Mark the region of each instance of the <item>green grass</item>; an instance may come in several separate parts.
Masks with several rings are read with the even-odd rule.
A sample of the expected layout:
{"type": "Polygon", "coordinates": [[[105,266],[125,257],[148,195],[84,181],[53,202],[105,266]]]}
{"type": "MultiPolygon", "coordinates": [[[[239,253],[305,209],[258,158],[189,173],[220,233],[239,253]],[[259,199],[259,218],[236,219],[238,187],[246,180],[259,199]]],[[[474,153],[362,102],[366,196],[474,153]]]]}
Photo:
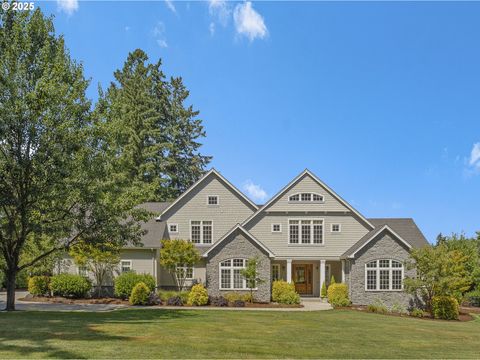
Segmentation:
{"type": "Polygon", "coordinates": [[[274,358],[462,358],[478,358],[480,351],[480,318],[467,322],[432,321],[410,318],[404,318],[349,311],[295,312],[157,310],[146,309],[116,311],[107,313],[29,312],[0,313],[0,358],[52,357],[69,358],[274,358]]]}

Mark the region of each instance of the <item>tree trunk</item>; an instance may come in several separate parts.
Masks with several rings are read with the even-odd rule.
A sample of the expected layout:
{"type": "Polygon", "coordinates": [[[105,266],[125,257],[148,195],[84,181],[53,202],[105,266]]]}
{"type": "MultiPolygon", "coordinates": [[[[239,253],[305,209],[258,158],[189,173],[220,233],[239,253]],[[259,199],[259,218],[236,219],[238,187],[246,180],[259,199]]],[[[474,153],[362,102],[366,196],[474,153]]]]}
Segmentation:
{"type": "Polygon", "coordinates": [[[16,280],[17,270],[15,269],[7,269],[6,276],[7,274],[7,302],[6,309],[4,310],[10,311],[14,311],[15,309],[15,296],[16,280]]]}

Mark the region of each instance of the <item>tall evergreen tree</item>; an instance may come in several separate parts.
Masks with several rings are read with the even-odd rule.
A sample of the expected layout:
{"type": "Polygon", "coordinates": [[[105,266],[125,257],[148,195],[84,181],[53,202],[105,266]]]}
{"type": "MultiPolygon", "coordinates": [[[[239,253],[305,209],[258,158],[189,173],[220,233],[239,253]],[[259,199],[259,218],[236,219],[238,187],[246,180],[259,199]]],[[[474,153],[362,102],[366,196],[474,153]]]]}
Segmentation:
{"type": "Polygon", "coordinates": [[[101,91],[95,114],[102,126],[106,146],[116,157],[117,161],[130,177],[134,179],[138,188],[142,189],[145,201],[161,201],[177,197],[203,174],[205,167],[211,158],[198,153],[202,143],[197,141],[205,135],[201,120],[197,118],[199,112],[184,104],[190,94],[183,84],[182,78],[171,78],[168,82],[161,68],[161,60],[154,64],[148,62],[148,56],[142,50],[138,49],[129,54],[123,68],[114,72],[115,82],[111,83],[104,95],[101,91]]]}

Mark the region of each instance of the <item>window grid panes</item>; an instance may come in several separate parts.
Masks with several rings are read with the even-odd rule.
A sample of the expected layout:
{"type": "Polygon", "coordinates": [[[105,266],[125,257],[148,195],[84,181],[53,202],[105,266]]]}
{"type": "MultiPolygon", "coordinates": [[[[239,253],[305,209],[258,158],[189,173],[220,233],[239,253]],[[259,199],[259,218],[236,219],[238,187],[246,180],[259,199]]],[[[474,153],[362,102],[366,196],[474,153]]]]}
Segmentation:
{"type": "Polygon", "coordinates": [[[208,205],[218,205],[219,201],[218,203],[218,196],[208,196],[208,205]]]}
{"type": "Polygon", "coordinates": [[[176,233],[178,232],[178,225],[176,224],[170,224],[169,227],[169,232],[176,233]]]}
{"type": "Polygon", "coordinates": [[[177,267],[177,274],[181,277],[185,277],[185,279],[189,280],[193,279],[193,267],[187,266],[180,266],[182,267],[177,267]]]}
{"type": "Polygon", "coordinates": [[[280,264],[273,264],[272,267],[272,280],[275,281],[280,279],[280,264]]]}
{"type": "Polygon", "coordinates": [[[365,277],[366,290],[384,290],[388,291],[395,290],[403,290],[403,264],[397,261],[388,259],[381,259],[372,261],[366,264],[365,277]]]}
{"type": "Polygon", "coordinates": [[[340,225],[338,224],[332,224],[332,232],[340,232],[340,225]]]}
{"type": "Polygon", "coordinates": [[[290,195],[288,199],[291,202],[322,202],[324,201],[324,197],[322,195],[314,193],[298,193],[296,194],[290,195]]]}
{"type": "Polygon", "coordinates": [[[302,193],[301,196],[301,201],[311,201],[312,194],[310,193],[302,193]]]}
{"type": "Polygon", "coordinates": [[[198,244],[212,244],[213,231],[212,226],[212,221],[191,221],[191,242],[198,244]]]}
{"type": "Polygon", "coordinates": [[[122,273],[127,272],[131,270],[131,262],[129,261],[121,261],[121,271],[122,273]]]}
{"type": "Polygon", "coordinates": [[[323,244],[323,220],[289,220],[289,243],[292,244],[323,244]]]}
{"type": "Polygon", "coordinates": [[[279,224],[273,224],[272,227],[272,232],[281,232],[281,225],[279,224]]]}
{"type": "Polygon", "coordinates": [[[247,289],[246,283],[245,279],[241,273],[242,269],[245,268],[247,261],[244,259],[229,259],[231,260],[226,260],[220,263],[220,289],[247,289]]]}

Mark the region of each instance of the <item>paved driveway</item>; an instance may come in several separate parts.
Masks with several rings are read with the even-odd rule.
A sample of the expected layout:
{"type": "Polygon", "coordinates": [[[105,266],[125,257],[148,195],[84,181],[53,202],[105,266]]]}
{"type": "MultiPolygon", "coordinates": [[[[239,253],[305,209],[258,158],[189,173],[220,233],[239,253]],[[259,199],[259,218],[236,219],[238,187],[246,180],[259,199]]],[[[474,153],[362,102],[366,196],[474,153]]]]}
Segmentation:
{"type": "MultiPolygon", "coordinates": [[[[47,303],[36,303],[21,301],[17,300],[26,296],[29,293],[25,291],[16,291],[16,310],[43,311],[81,311],[98,312],[109,311],[125,307],[125,305],[109,304],[69,304],[47,303]]],[[[0,310],[4,310],[6,305],[6,292],[0,292],[0,310]]]]}

